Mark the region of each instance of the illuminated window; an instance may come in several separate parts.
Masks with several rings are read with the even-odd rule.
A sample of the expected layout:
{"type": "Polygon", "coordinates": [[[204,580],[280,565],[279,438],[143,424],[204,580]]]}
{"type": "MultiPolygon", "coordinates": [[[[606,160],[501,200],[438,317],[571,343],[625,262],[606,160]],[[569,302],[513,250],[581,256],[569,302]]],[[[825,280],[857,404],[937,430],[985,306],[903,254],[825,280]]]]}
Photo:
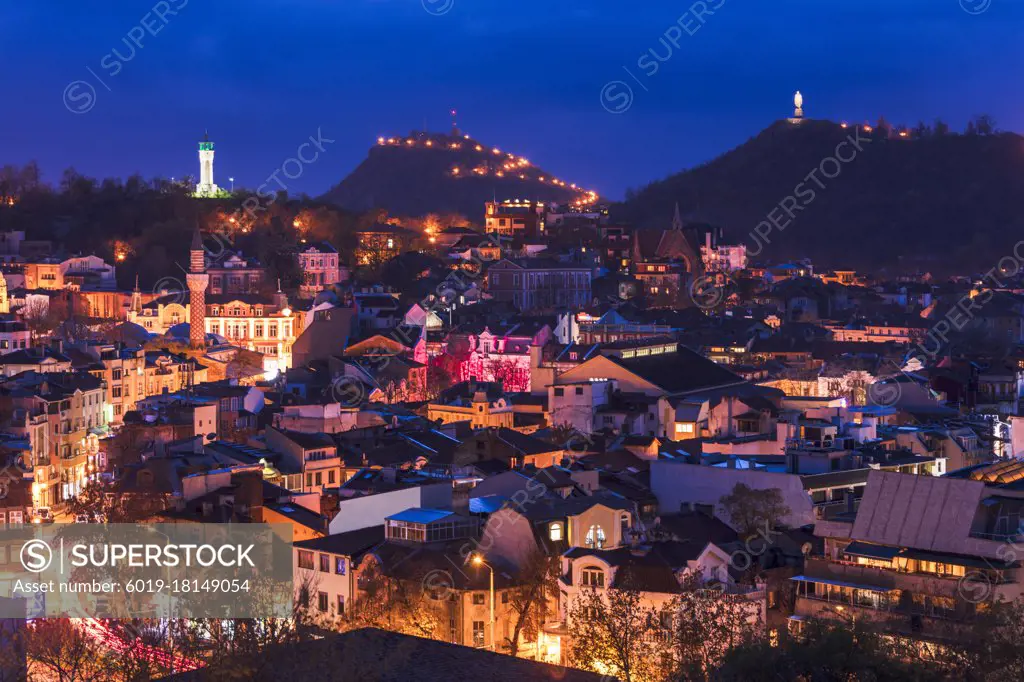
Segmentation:
{"type": "Polygon", "coordinates": [[[485,646],[485,625],[484,621],[472,621],[472,637],[473,645],[477,647],[481,647],[485,646]]]}
{"type": "Polygon", "coordinates": [[[394,247],[394,241],[392,238],[388,238],[387,243],[387,248],[389,249],[393,249],[394,247]]]}
{"type": "Polygon", "coordinates": [[[602,527],[598,525],[591,525],[586,535],[585,540],[586,547],[595,547],[598,549],[602,549],[605,544],[606,537],[602,527]]]}
{"type": "Polygon", "coordinates": [[[694,423],[677,423],[675,428],[677,434],[694,434],[694,423]]]}
{"type": "Polygon", "coordinates": [[[561,523],[556,522],[549,525],[549,537],[551,541],[557,542],[563,540],[563,528],[561,523]]]}

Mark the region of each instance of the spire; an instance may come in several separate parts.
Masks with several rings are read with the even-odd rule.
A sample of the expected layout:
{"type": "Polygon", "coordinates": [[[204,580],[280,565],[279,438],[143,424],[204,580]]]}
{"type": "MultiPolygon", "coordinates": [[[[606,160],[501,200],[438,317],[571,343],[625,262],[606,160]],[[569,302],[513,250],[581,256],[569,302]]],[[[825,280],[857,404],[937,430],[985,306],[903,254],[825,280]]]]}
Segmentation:
{"type": "Polygon", "coordinates": [[[683,227],[683,222],[681,217],[680,208],[678,202],[675,202],[674,215],[672,221],[672,229],[677,231],[681,231],[683,227]]]}
{"type": "Polygon", "coordinates": [[[279,277],[277,280],[277,293],[280,294],[281,292],[281,280],[279,277]]]}
{"type": "Polygon", "coordinates": [[[203,249],[202,238],[200,230],[198,221],[197,220],[195,227],[191,244],[190,250],[195,251],[199,250],[200,251],[203,249]]]}
{"type": "Polygon", "coordinates": [[[141,313],[142,307],[141,291],[139,285],[139,277],[137,273],[135,280],[135,288],[132,294],[129,312],[129,320],[134,321],[132,318],[132,314],[137,314],[141,313]]]}
{"type": "Polygon", "coordinates": [[[209,142],[208,129],[204,129],[204,136],[203,141],[209,142]]]}

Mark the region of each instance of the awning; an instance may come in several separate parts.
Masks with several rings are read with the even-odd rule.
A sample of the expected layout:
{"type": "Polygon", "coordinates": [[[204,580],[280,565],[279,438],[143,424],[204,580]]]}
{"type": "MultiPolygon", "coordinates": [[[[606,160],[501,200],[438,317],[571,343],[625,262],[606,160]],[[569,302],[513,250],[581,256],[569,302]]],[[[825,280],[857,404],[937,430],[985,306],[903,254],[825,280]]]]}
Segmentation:
{"type": "Polygon", "coordinates": [[[891,547],[858,541],[852,541],[843,551],[845,554],[887,561],[891,561],[894,557],[900,554],[902,548],[896,547],[891,547]]]}
{"type": "Polygon", "coordinates": [[[1006,561],[998,559],[987,560],[980,557],[972,557],[914,549],[906,549],[899,555],[905,558],[973,568],[998,570],[1003,569],[1016,568],[1020,566],[1020,561],[1006,561]]]}
{"type": "Polygon", "coordinates": [[[890,587],[884,587],[846,582],[830,579],[813,577],[800,575],[791,578],[793,581],[828,585],[832,586],[866,590],[883,593],[891,591],[898,588],[890,587]]]}

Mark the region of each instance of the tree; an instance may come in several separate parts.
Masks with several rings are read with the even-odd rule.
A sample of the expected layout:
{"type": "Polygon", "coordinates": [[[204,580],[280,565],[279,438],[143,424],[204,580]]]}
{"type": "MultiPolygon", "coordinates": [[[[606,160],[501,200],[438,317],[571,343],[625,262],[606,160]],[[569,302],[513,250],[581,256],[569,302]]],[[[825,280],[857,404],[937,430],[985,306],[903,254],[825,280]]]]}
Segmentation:
{"type": "Polygon", "coordinates": [[[50,335],[55,331],[62,321],[62,311],[66,311],[66,306],[56,305],[60,299],[56,297],[47,300],[39,296],[32,296],[21,310],[23,318],[31,333],[34,346],[40,338],[50,335]]]}
{"type": "Polygon", "coordinates": [[[495,355],[488,361],[485,370],[485,376],[489,376],[490,380],[501,383],[506,392],[515,392],[529,390],[529,372],[521,367],[515,358],[507,356],[495,355]]]}
{"type": "Polygon", "coordinates": [[[941,119],[935,119],[933,129],[935,136],[943,136],[948,135],[950,131],[949,127],[947,123],[941,119]]]}
{"type": "Polygon", "coordinates": [[[453,385],[454,381],[451,371],[451,363],[445,360],[451,356],[442,353],[439,357],[428,359],[427,368],[427,391],[425,397],[429,400],[433,400],[443,391],[449,388],[453,385]]]}
{"type": "Polygon", "coordinates": [[[165,496],[154,491],[136,490],[126,494],[118,490],[118,483],[109,486],[98,482],[90,483],[68,502],[68,510],[71,515],[94,513],[101,515],[109,523],[134,523],[151,518],[154,514],[167,508],[167,500],[165,496]]]}
{"type": "Polygon", "coordinates": [[[923,139],[931,136],[932,132],[931,128],[927,124],[920,120],[913,130],[913,137],[916,139],[923,139]]]}
{"type": "Polygon", "coordinates": [[[249,385],[264,377],[263,354],[246,349],[240,348],[228,363],[226,369],[226,377],[230,379],[237,379],[242,385],[249,385]]]}
{"type": "Polygon", "coordinates": [[[384,574],[379,563],[372,558],[366,558],[367,563],[360,570],[360,595],[338,624],[338,628],[342,631],[373,627],[425,638],[438,639],[448,632],[449,612],[452,603],[448,598],[454,582],[450,575],[442,571],[431,571],[418,576],[414,568],[413,574],[401,579],[384,574]]]}
{"type": "Polygon", "coordinates": [[[754,602],[741,595],[729,593],[719,585],[707,588],[698,573],[690,573],[683,580],[681,593],[666,606],[664,615],[674,623],[672,634],[672,647],[680,679],[710,679],[733,648],[760,642],[765,632],[759,602],[754,602]]]}
{"type": "Polygon", "coordinates": [[[988,114],[980,114],[973,120],[978,134],[981,135],[991,135],[997,132],[994,118],[988,114]]]}
{"type": "Polygon", "coordinates": [[[805,621],[799,638],[783,632],[776,646],[763,639],[755,640],[732,649],[726,653],[716,674],[716,680],[766,682],[778,680],[814,680],[842,682],[849,680],[872,680],[878,682],[902,680],[936,680],[945,678],[923,666],[909,662],[903,655],[907,653],[895,638],[888,637],[862,620],[841,623],[814,619],[805,621]]]}
{"type": "Polygon", "coordinates": [[[979,604],[972,620],[966,623],[952,622],[938,625],[936,634],[945,642],[944,646],[923,649],[914,647],[912,652],[920,663],[933,666],[948,673],[952,679],[1011,680],[1024,679],[1024,602],[1019,599],[1012,601],[998,601],[979,604]]]}
{"type": "Polygon", "coordinates": [[[880,116],[876,124],[875,131],[875,137],[881,139],[885,139],[889,137],[892,131],[892,127],[884,116],[880,116]]]}
{"type": "Polygon", "coordinates": [[[737,483],[730,493],[720,498],[719,503],[727,515],[733,528],[743,537],[749,537],[761,532],[769,533],[782,524],[783,519],[789,515],[791,511],[778,488],[754,489],[742,483],[737,483]]]}
{"type": "Polygon", "coordinates": [[[653,608],[645,605],[640,590],[611,588],[602,590],[590,587],[584,589],[568,607],[568,627],[570,640],[569,659],[572,666],[614,676],[623,682],[644,682],[662,679],[666,671],[664,663],[670,654],[669,631],[662,625],[661,614],[653,608]]]}
{"type": "Polygon", "coordinates": [[[88,682],[108,679],[102,648],[98,641],[75,625],[73,620],[62,618],[35,619],[24,627],[25,650],[30,662],[30,672],[34,670],[45,679],[52,679],[61,682],[88,682]]]}
{"type": "Polygon", "coordinates": [[[513,625],[511,636],[506,640],[509,655],[518,656],[521,636],[528,641],[535,641],[547,614],[547,606],[549,598],[557,598],[558,593],[557,580],[560,574],[560,561],[558,556],[548,556],[536,546],[528,555],[516,576],[518,584],[509,592],[509,606],[512,613],[513,625]]]}

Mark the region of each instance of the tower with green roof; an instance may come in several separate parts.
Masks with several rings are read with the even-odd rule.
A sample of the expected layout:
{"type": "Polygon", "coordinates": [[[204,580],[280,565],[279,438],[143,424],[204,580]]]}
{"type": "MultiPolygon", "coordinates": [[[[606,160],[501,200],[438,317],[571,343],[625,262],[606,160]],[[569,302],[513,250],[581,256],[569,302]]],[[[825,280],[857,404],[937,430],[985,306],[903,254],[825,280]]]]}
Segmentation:
{"type": "Polygon", "coordinates": [[[208,131],[199,143],[198,151],[200,166],[200,179],[196,189],[195,195],[198,197],[212,197],[218,195],[219,189],[214,182],[213,168],[214,158],[214,143],[209,140],[208,131]]]}

